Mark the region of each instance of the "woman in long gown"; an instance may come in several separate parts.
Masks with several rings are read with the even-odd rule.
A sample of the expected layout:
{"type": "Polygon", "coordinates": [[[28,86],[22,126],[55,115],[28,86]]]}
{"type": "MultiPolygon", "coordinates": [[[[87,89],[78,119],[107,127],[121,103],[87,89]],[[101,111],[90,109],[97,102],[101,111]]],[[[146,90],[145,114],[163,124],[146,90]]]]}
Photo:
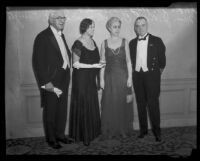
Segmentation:
{"type": "Polygon", "coordinates": [[[127,103],[127,95],[132,94],[132,68],[127,39],[119,37],[121,26],[121,21],[118,17],[113,17],[108,20],[106,27],[110,33],[110,37],[103,42],[101,46],[101,61],[106,62],[105,68],[102,68],[100,74],[100,85],[103,90],[102,96],[101,109],[101,130],[104,137],[109,138],[115,136],[119,136],[126,137],[127,133],[133,129],[133,101],[127,103]]]}
{"type": "Polygon", "coordinates": [[[72,77],[72,89],[71,96],[70,115],[69,132],[69,136],[75,139],[76,142],[83,141],[84,145],[88,146],[93,139],[97,137],[100,133],[100,113],[99,108],[98,93],[96,81],[97,76],[99,73],[99,68],[103,67],[103,65],[99,63],[100,58],[98,49],[95,42],[92,38],[94,31],[95,26],[94,22],[90,19],[86,18],[81,21],[80,25],[80,29],[81,37],[77,39],[74,43],[72,47],[73,57],[73,68],[74,66],[72,77]]]}

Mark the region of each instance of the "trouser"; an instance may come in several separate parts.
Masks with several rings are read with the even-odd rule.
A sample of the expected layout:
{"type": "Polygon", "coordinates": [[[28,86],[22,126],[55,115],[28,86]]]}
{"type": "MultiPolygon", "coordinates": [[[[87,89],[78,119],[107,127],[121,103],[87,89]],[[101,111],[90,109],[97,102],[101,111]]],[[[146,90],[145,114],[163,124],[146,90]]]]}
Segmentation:
{"type": "Polygon", "coordinates": [[[154,135],[158,137],[161,133],[160,126],[160,112],[159,105],[160,85],[160,77],[161,79],[160,71],[158,70],[143,72],[141,69],[140,72],[134,71],[133,74],[133,82],[136,98],[138,113],[139,121],[140,133],[144,133],[148,131],[148,127],[147,110],[149,115],[152,130],[154,135]]]}
{"type": "Polygon", "coordinates": [[[70,71],[67,67],[67,71],[63,69],[61,75],[62,76],[61,81],[62,82],[59,86],[59,89],[61,89],[63,93],[62,93],[58,99],[57,95],[55,93],[47,91],[45,91],[44,96],[45,101],[45,105],[43,109],[43,122],[46,141],[55,141],[57,137],[58,138],[63,138],[65,135],[65,131],[67,116],[68,89],[70,78],[70,71]]]}

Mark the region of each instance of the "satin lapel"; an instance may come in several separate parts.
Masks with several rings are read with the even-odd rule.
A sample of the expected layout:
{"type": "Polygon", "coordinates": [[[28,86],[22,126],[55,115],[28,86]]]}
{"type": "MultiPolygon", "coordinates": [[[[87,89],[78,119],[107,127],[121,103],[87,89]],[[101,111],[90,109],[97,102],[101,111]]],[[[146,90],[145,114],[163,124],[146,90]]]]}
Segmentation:
{"type": "Polygon", "coordinates": [[[68,58],[69,58],[70,65],[72,65],[71,58],[71,54],[66,41],[64,34],[62,34],[62,35],[66,49],[67,49],[68,58]]]}
{"type": "Polygon", "coordinates": [[[136,61],[137,49],[137,44],[138,42],[136,37],[135,42],[135,46],[134,51],[135,49],[135,55],[134,56],[136,61]]]}
{"type": "Polygon", "coordinates": [[[152,38],[150,33],[149,36],[149,37],[147,49],[147,62],[149,62],[150,54],[150,44],[152,44],[152,38]]]}
{"type": "Polygon", "coordinates": [[[64,35],[63,33],[62,35],[64,42],[65,46],[67,50],[68,57],[70,58],[71,54],[70,56],[70,52],[64,35]]]}

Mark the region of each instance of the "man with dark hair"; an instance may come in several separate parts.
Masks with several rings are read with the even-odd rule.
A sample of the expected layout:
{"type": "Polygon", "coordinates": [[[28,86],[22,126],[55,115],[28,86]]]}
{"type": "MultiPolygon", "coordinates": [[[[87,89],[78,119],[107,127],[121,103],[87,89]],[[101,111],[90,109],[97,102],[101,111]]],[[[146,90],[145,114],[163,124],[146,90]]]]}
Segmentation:
{"type": "Polygon", "coordinates": [[[136,98],[138,112],[139,122],[140,133],[138,138],[143,138],[148,132],[147,107],[153,133],[157,142],[161,141],[160,117],[159,100],[161,75],[165,67],[166,63],[166,59],[165,54],[166,48],[161,38],[152,35],[148,33],[148,25],[146,17],[138,17],[135,22],[134,27],[135,32],[137,36],[136,38],[130,41],[129,45],[133,71],[133,82],[136,98]]]}
{"type": "Polygon", "coordinates": [[[55,149],[58,149],[62,147],[59,143],[60,142],[67,144],[73,141],[66,137],[64,133],[65,131],[67,116],[67,104],[68,90],[70,78],[70,64],[71,54],[69,50],[63,33],[62,32],[64,28],[66,18],[63,11],[52,11],[49,15],[49,27],[38,34],[34,41],[33,54],[33,67],[37,81],[41,94],[41,105],[43,108],[43,121],[46,140],[49,145],[50,146],[55,149]]]}

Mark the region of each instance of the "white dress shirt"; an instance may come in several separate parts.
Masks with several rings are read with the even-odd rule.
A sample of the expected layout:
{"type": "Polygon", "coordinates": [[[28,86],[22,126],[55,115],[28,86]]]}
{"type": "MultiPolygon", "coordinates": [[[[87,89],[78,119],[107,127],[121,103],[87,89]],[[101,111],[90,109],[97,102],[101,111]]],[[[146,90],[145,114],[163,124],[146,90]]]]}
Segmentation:
{"type": "MultiPolygon", "coordinates": [[[[144,72],[148,71],[147,62],[147,49],[149,37],[149,34],[146,38],[146,40],[141,40],[139,41],[138,39],[137,46],[136,60],[136,64],[135,71],[136,71],[140,72],[141,67],[144,72]]],[[[144,37],[148,34],[146,33],[143,37],[139,36],[139,39],[144,37]]]]}

